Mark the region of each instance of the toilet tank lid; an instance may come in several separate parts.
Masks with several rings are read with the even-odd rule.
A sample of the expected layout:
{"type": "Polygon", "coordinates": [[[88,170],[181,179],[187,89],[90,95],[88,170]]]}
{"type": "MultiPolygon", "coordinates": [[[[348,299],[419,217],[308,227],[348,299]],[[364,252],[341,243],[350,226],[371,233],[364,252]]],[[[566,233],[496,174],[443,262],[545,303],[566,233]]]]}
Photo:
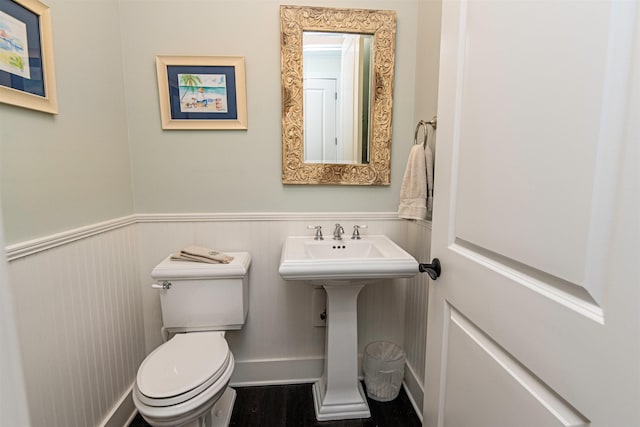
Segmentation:
{"type": "Polygon", "coordinates": [[[154,279],[168,280],[189,279],[238,278],[244,277],[247,273],[249,269],[251,261],[251,255],[247,252],[225,252],[234,258],[229,264],[213,264],[183,261],[172,261],[170,254],[153,269],[151,274],[154,279]]]}

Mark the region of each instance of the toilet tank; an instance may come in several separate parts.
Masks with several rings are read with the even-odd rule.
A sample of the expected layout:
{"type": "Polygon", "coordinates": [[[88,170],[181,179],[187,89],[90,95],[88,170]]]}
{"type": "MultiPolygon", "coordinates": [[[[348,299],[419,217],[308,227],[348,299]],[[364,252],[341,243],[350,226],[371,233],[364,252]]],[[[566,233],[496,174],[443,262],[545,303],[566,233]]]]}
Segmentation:
{"type": "Polygon", "coordinates": [[[246,252],[228,252],[234,259],[228,264],[212,264],[169,260],[170,256],[158,264],[152,271],[152,277],[159,284],[171,284],[167,289],[159,290],[162,310],[163,324],[167,330],[174,332],[240,329],[245,322],[248,310],[248,287],[251,256],[246,252]]]}

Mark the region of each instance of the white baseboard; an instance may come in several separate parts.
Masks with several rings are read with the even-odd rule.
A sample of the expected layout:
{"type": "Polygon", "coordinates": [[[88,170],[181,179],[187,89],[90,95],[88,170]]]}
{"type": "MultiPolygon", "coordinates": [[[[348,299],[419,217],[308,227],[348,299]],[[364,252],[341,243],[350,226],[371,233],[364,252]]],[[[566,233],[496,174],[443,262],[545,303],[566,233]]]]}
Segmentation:
{"type": "Polygon", "coordinates": [[[405,374],[403,384],[408,397],[411,402],[418,417],[422,421],[424,389],[422,379],[418,377],[410,363],[405,363],[405,374]]]}
{"type": "MultiPolygon", "coordinates": [[[[324,358],[319,356],[314,358],[295,358],[271,359],[236,361],[234,372],[230,382],[231,386],[239,387],[309,383],[315,382],[322,374],[324,367],[324,358]]],[[[105,418],[99,427],[123,427],[129,425],[137,413],[132,397],[133,383],[118,401],[112,410],[105,418]]],[[[423,387],[411,365],[407,363],[403,385],[408,397],[411,402],[418,417],[422,422],[422,405],[424,392],[423,387]]]]}
{"type": "Polygon", "coordinates": [[[272,359],[252,360],[236,361],[234,372],[231,378],[230,385],[239,387],[248,386],[289,384],[312,383],[316,381],[322,374],[324,367],[324,357],[311,357],[309,358],[294,358],[272,359]]]}
{"type": "Polygon", "coordinates": [[[110,412],[99,426],[102,427],[124,427],[128,426],[135,416],[137,411],[134,404],[132,397],[133,383],[121,397],[110,412]]]}
{"type": "MultiPolygon", "coordinates": [[[[230,386],[243,387],[250,386],[313,383],[321,376],[324,366],[324,357],[313,357],[311,358],[291,358],[236,361],[233,375],[230,382],[230,386]]],[[[133,383],[117,402],[99,426],[104,427],[125,427],[133,420],[137,412],[132,397],[133,383]]]]}

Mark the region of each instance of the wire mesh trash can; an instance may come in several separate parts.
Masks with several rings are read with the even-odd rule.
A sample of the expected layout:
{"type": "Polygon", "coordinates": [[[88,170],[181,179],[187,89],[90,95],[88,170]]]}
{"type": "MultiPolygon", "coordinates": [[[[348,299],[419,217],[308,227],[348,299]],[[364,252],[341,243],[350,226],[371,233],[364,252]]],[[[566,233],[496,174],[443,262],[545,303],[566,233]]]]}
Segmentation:
{"type": "Polygon", "coordinates": [[[363,362],[363,367],[366,390],[368,397],[374,400],[384,402],[393,400],[398,396],[404,375],[405,353],[401,348],[392,342],[384,341],[375,341],[368,344],[365,348],[363,362]]]}

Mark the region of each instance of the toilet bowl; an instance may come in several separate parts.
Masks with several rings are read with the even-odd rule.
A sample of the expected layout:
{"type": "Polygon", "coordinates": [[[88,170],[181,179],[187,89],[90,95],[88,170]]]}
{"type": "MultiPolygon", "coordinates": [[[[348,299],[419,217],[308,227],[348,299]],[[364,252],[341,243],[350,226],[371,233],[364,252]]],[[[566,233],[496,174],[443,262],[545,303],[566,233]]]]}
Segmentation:
{"type": "Polygon", "coordinates": [[[162,282],[160,299],[163,312],[163,323],[167,331],[175,335],[148,355],[139,367],[133,391],[133,401],[139,412],[148,423],[155,427],[228,427],[235,399],[235,391],[228,385],[236,363],[225,338],[225,330],[240,329],[246,319],[248,295],[248,271],[251,259],[249,253],[230,253],[235,259],[229,264],[205,264],[180,261],[171,261],[169,257],[153,269],[152,277],[162,282]]]}
{"type": "Polygon", "coordinates": [[[177,334],[167,342],[159,347],[146,358],[139,368],[133,393],[134,402],[140,413],[151,425],[160,427],[195,426],[201,426],[198,420],[209,412],[210,421],[204,424],[208,426],[228,425],[236,393],[227,386],[234,368],[234,359],[224,338],[224,332],[195,332],[186,334],[177,334]],[[230,395],[214,408],[226,390],[230,395]]]}

